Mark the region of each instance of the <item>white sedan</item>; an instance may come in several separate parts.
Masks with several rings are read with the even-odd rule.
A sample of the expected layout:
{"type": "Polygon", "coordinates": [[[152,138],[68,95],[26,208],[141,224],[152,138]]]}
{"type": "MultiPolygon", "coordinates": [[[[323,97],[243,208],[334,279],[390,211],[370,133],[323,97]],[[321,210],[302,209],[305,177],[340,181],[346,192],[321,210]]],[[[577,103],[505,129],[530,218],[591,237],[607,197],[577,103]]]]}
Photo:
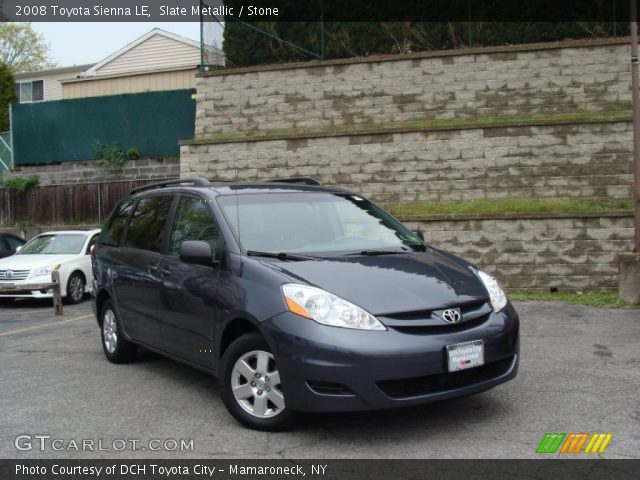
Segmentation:
{"type": "MultiPolygon", "coordinates": [[[[79,303],[83,299],[91,280],[92,270],[90,255],[91,249],[98,237],[100,229],[85,231],[81,230],[55,231],[43,233],[33,238],[22,247],[15,255],[0,259],[0,285],[13,284],[18,288],[23,285],[47,283],[51,282],[51,272],[60,264],[61,294],[69,304],[79,303]]],[[[24,289],[10,292],[0,292],[0,300],[18,298],[51,298],[53,292],[49,291],[24,289]]]]}

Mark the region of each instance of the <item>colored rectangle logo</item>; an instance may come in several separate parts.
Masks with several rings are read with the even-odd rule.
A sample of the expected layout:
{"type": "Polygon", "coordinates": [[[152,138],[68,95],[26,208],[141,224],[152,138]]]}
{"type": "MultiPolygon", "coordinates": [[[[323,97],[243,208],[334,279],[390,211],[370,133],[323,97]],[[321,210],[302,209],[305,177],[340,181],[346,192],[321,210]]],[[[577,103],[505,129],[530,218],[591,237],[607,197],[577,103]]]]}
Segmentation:
{"type": "Polygon", "coordinates": [[[580,432],[565,433],[551,432],[545,434],[542,439],[537,448],[536,453],[543,454],[568,454],[589,453],[593,454],[604,453],[610,442],[613,437],[613,433],[605,432],[594,433],[580,432]]]}

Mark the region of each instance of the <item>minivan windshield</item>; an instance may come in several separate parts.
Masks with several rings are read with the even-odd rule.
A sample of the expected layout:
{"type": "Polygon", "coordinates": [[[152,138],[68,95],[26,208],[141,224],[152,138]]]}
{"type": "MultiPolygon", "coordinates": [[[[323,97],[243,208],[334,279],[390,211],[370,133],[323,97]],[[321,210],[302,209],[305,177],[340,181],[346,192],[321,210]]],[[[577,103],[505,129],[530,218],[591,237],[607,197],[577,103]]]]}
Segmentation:
{"type": "Polygon", "coordinates": [[[86,239],[86,235],[82,234],[44,234],[36,237],[25,244],[17,255],[38,254],[78,254],[82,252],[82,248],[86,239]]]}
{"type": "Polygon", "coordinates": [[[309,254],[327,252],[399,251],[424,250],[424,245],[415,235],[389,214],[371,202],[356,195],[321,192],[289,192],[285,193],[253,193],[219,196],[218,202],[235,236],[245,251],[260,252],[309,254]]]}

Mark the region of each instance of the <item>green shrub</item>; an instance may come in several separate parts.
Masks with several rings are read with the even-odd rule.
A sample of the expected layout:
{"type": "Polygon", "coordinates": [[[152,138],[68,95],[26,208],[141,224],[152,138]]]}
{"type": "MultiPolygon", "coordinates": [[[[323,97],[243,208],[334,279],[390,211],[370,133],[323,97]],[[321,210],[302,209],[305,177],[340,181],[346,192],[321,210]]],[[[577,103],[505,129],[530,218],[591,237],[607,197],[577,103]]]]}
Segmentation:
{"type": "Polygon", "coordinates": [[[138,149],[134,147],[127,149],[126,156],[127,160],[136,160],[140,158],[141,157],[140,153],[138,149]]]}
{"type": "Polygon", "coordinates": [[[2,184],[3,187],[20,194],[24,193],[28,189],[38,184],[38,178],[35,176],[31,176],[27,177],[14,177],[10,179],[3,181],[2,184]]]}
{"type": "Polygon", "coordinates": [[[98,144],[95,151],[96,161],[98,165],[109,170],[115,170],[120,168],[123,166],[125,159],[125,155],[124,153],[118,144],[107,145],[103,144],[98,144]]]}

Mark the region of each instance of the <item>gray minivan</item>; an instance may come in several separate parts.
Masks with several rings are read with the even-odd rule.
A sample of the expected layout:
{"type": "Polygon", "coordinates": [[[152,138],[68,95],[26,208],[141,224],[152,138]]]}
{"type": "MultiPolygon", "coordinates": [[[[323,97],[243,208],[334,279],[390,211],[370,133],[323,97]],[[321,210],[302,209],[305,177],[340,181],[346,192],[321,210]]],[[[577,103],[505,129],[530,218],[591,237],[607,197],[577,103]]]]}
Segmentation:
{"type": "Polygon", "coordinates": [[[469,262],[426,244],[419,233],[410,231],[388,213],[358,193],[322,186],[310,178],[257,183],[213,182],[198,178],[167,181],[138,188],[118,204],[106,223],[93,255],[93,302],[107,359],[116,364],[133,360],[139,345],[217,376],[222,399],[232,415],[245,426],[266,431],[290,428],[299,412],[330,412],[396,408],[459,397],[490,389],[517,376],[519,337],[519,317],[495,279],[469,262]]]}

